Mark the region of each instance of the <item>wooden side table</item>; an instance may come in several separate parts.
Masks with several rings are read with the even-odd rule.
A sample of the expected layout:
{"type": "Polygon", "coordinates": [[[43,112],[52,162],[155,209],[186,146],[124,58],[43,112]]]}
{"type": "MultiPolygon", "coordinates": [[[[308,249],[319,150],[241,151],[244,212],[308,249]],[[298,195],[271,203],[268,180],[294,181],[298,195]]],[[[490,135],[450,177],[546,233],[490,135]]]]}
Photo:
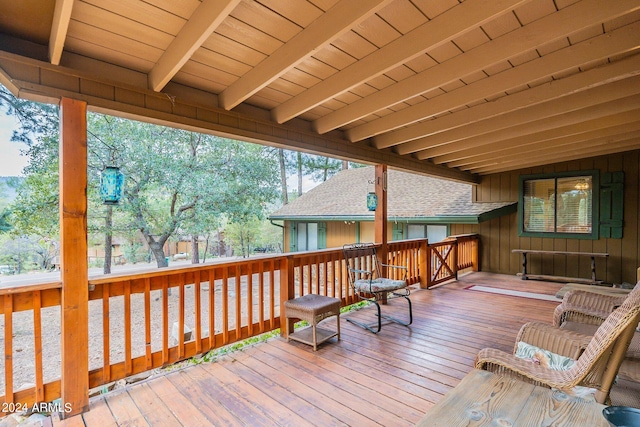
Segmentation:
{"type": "Polygon", "coordinates": [[[309,294],[296,298],[284,302],[285,312],[286,319],[294,318],[306,321],[312,326],[307,328],[303,328],[295,332],[289,332],[289,322],[286,322],[285,335],[287,342],[292,339],[312,346],[315,352],[318,345],[336,336],[340,339],[340,307],[341,303],[340,299],[314,294],[309,294]],[[335,332],[325,329],[316,326],[319,322],[331,316],[337,316],[337,327],[335,332]]]}

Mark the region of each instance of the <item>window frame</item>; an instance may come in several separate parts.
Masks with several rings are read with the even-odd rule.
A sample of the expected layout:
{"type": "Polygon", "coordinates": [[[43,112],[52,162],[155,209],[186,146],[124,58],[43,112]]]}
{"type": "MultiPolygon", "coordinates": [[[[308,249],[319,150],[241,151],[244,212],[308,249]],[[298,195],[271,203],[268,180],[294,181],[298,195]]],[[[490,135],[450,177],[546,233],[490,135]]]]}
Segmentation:
{"type": "MultiPolygon", "coordinates": [[[[518,214],[518,236],[523,237],[555,238],[597,240],[599,236],[600,178],[599,170],[582,170],[576,171],[523,175],[520,175],[518,187],[519,195],[517,216],[518,214]],[[592,229],[590,233],[552,232],[537,232],[524,230],[524,190],[526,181],[548,179],[554,179],[554,187],[557,188],[557,183],[558,179],[576,177],[578,176],[590,176],[592,181],[592,206],[591,217],[592,229]]],[[[554,211],[554,218],[557,218],[557,211],[554,211]]]]}
{"type": "Polygon", "coordinates": [[[290,224],[290,237],[289,248],[290,252],[297,252],[310,251],[308,248],[309,244],[309,224],[316,224],[316,233],[315,237],[317,245],[317,249],[312,250],[312,251],[326,249],[326,240],[327,224],[323,221],[292,221],[290,224]],[[305,249],[300,249],[299,244],[299,233],[301,225],[304,225],[305,231],[305,249]]]}

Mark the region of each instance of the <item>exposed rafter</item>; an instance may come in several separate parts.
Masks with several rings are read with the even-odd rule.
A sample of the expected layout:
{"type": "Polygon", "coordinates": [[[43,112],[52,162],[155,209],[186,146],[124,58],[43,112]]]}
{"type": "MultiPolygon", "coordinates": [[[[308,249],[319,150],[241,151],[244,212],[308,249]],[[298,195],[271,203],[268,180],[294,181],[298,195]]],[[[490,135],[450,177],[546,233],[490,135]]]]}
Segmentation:
{"type": "Polygon", "coordinates": [[[423,147],[421,137],[435,137],[444,132],[453,131],[443,141],[453,141],[457,140],[461,128],[468,128],[463,131],[465,136],[470,129],[476,129],[474,124],[479,122],[560,98],[591,88],[640,74],[640,57],[633,56],[623,60],[598,67],[557,80],[553,80],[547,83],[485,103],[428,121],[377,136],[373,140],[376,148],[386,148],[397,145],[396,151],[402,154],[412,153],[423,147]]]}
{"type": "Polygon", "coordinates": [[[49,42],[49,59],[52,64],[59,65],[64,47],[64,45],[71,17],[74,0],[56,0],[49,42]]]}
{"type": "Polygon", "coordinates": [[[621,152],[638,149],[640,148],[640,139],[634,138],[629,140],[612,144],[603,144],[599,149],[592,149],[587,152],[574,146],[572,150],[561,153],[547,153],[541,156],[532,158],[515,160],[510,162],[502,162],[495,165],[481,168],[473,168],[474,172],[483,174],[496,173],[528,167],[533,167],[553,163],[569,161],[621,152]]]}
{"type": "Polygon", "coordinates": [[[592,106],[554,117],[545,118],[476,136],[459,141],[452,147],[435,147],[415,153],[417,158],[423,160],[446,154],[450,156],[454,153],[489,145],[505,144],[509,146],[522,143],[528,140],[542,140],[552,137],[556,137],[587,130],[591,127],[595,129],[604,124],[597,122],[591,123],[592,120],[607,118],[607,125],[627,123],[635,120],[639,117],[636,109],[640,107],[640,96],[632,96],[592,106]],[[544,135],[539,134],[546,131],[544,135]]]}
{"type": "Polygon", "coordinates": [[[354,64],[331,76],[297,96],[281,104],[272,111],[272,115],[275,121],[282,123],[336,96],[417,56],[430,49],[443,45],[452,39],[489,20],[510,11],[513,7],[527,0],[506,0],[498,3],[492,0],[469,0],[453,8],[383,47],[354,64]]]}
{"type": "Polygon", "coordinates": [[[260,90],[305,59],[311,56],[320,48],[345,33],[372,14],[393,0],[342,0],[313,22],[276,51],[223,91],[220,95],[220,106],[229,110],[260,90]]]}
{"type": "Polygon", "coordinates": [[[159,92],[166,85],[202,44],[237,5],[241,0],[203,0],[191,17],[149,73],[149,88],[159,92]]]}
{"type": "Polygon", "coordinates": [[[640,86],[634,88],[634,85],[640,85],[640,77],[636,76],[611,83],[543,103],[527,108],[512,111],[499,116],[481,121],[452,130],[421,138],[398,147],[398,153],[405,154],[416,149],[429,150],[436,155],[441,155],[453,148],[452,144],[462,148],[470,148],[471,144],[459,143],[461,141],[536,121],[542,121],[546,119],[565,122],[571,121],[575,114],[566,117],[566,114],[589,107],[621,99],[640,92],[640,86]]]}
{"type": "Polygon", "coordinates": [[[482,154],[474,155],[455,161],[447,163],[447,166],[464,169],[468,167],[483,167],[502,162],[519,159],[525,157],[536,156],[545,151],[552,151],[560,154],[564,150],[573,149],[578,142],[581,148],[586,151],[607,144],[622,142],[640,137],[640,121],[626,124],[598,129],[594,131],[590,131],[531,143],[527,143],[507,149],[500,149],[492,151],[488,150],[482,154]]]}
{"type": "MultiPolygon", "coordinates": [[[[610,4],[595,0],[584,0],[554,14],[505,35],[431,69],[396,84],[377,93],[407,93],[400,90],[399,85],[408,85],[413,88],[414,94],[419,91],[423,93],[462,77],[459,70],[470,73],[479,71],[515,55],[520,52],[536,48],[549,41],[568,36],[572,33],[593,25],[602,20],[612,19],[627,10],[631,6],[622,1],[614,7],[610,4]]],[[[532,69],[529,62],[501,73],[502,85],[498,81],[493,90],[489,88],[480,90],[474,98],[465,97],[465,101],[453,105],[447,104],[436,98],[415,105],[366,124],[349,129],[348,136],[353,143],[427,118],[443,112],[491,95],[491,90],[495,93],[515,87],[526,80],[515,77],[508,85],[504,78],[506,73],[517,74],[526,69],[533,75],[548,76],[549,72],[532,69]],[[443,106],[436,110],[433,105],[437,101],[443,102],[443,106]]],[[[549,63],[559,71],[556,60],[560,60],[571,50],[580,50],[576,45],[566,49],[539,58],[540,63],[549,63]]],[[[392,105],[403,100],[396,97],[395,102],[386,105],[392,105]]],[[[583,49],[582,55],[591,55],[583,49]]],[[[479,80],[474,86],[480,86],[479,80]]],[[[599,51],[606,56],[607,52],[599,51]]],[[[468,91],[472,89],[461,88],[468,91]]]]}

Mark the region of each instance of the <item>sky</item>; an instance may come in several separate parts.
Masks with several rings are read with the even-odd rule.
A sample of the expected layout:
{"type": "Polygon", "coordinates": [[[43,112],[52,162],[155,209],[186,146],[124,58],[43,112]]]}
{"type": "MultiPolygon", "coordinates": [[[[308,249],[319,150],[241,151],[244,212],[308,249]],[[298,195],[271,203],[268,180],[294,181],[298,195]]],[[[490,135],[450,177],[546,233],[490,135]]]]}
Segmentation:
{"type": "Polygon", "coordinates": [[[17,128],[16,119],[12,116],[7,116],[5,110],[0,108],[0,176],[22,176],[22,169],[28,164],[28,157],[19,155],[21,148],[25,148],[24,144],[11,142],[12,131],[17,128]]]}

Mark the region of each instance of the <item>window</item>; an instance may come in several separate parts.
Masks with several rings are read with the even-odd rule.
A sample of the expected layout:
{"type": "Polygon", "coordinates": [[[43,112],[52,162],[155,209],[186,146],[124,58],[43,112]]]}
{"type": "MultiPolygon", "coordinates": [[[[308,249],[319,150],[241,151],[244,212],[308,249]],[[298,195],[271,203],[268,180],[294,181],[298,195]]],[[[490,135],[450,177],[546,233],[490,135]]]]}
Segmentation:
{"type": "Polygon", "coordinates": [[[326,248],[326,223],[300,222],[300,223],[291,223],[291,232],[290,249],[292,252],[299,251],[311,251],[326,248]]]}
{"type": "Polygon", "coordinates": [[[448,234],[448,230],[446,225],[436,225],[414,224],[409,224],[407,228],[407,239],[423,238],[427,237],[430,243],[434,243],[439,242],[445,239],[448,234]]]}
{"type": "Polygon", "coordinates": [[[579,172],[550,175],[522,176],[520,188],[519,218],[520,234],[524,236],[587,238],[597,239],[598,233],[598,199],[599,183],[597,171],[583,171],[579,172]]]}

